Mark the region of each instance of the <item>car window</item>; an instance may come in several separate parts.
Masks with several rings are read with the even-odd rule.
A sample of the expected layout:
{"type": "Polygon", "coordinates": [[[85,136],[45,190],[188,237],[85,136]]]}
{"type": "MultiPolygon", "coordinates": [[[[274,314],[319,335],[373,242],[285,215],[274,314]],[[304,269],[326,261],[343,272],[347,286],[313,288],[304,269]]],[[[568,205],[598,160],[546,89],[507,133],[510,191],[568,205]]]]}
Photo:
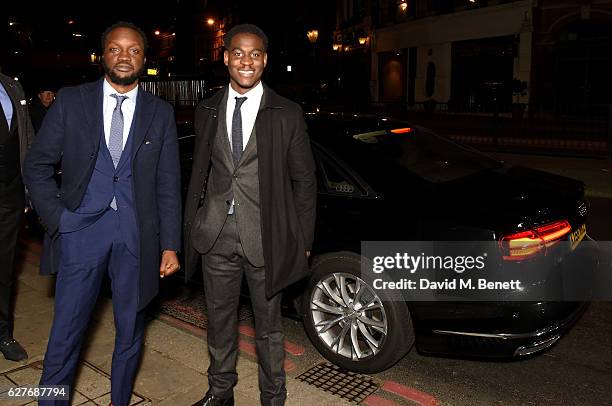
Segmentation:
{"type": "Polygon", "coordinates": [[[194,152],[194,148],[195,136],[186,136],[188,137],[183,137],[179,139],[179,147],[180,161],[183,172],[190,171],[191,169],[192,161],[194,152]]]}
{"type": "Polygon", "coordinates": [[[338,195],[358,197],[367,196],[367,192],[354,177],[353,177],[327,154],[315,150],[315,154],[317,163],[318,183],[319,191],[326,193],[338,195]]]}
{"type": "Polygon", "coordinates": [[[179,146],[180,162],[182,183],[182,195],[184,200],[186,195],[192,168],[194,149],[195,136],[191,135],[187,135],[179,138],[179,146]]]}
{"type": "Polygon", "coordinates": [[[381,131],[372,136],[365,137],[361,139],[357,135],[355,139],[361,143],[361,149],[367,150],[367,154],[379,161],[385,161],[396,166],[407,170],[430,182],[437,183],[450,181],[462,178],[486,169],[497,167],[501,164],[479,152],[460,145],[426,130],[417,130],[405,135],[397,135],[381,131]]]}
{"type": "Polygon", "coordinates": [[[500,162],[474,149],[437,134],[427,129],[404,121],[385,118],[376,118],[369,116],[320,114],[308,116],[308,130],[314,140],[324,146],[325,150],[342,160],[342,166],[348,169],[351,175],[356,176],[366,184],[376,188],[381,193],[390,188],[394,190],[401,184],[404,188],[408,179],[432,183],[441,183],[459,180],[477,173],[502,166],[500,162]]]}

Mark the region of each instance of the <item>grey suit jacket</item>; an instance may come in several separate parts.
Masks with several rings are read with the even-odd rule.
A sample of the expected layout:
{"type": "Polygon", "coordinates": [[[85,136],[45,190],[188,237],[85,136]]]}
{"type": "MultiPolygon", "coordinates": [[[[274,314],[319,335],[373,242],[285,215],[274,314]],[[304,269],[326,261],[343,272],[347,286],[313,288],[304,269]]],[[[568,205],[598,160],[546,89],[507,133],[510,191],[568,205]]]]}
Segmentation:
{"type": "MultiPolygon", "coordinates": [[[[219,120],[211,158],[212,166],[209,178],[207,191],[203,206],[199,209],[191,236],[195,247],[200,253],[205,254],[212,248],[217,239],[226,220],[231,202],[235,202],[234,211],[238,232],[243,250],[250,263],[256,266],[264,266],[261,230],[257,145],[256,129],[254,128],[239,162],[234,166],[225,120],[219,120]]],[[[225,117],[226,97],[218,110],[221,117],[225,117]]]]}

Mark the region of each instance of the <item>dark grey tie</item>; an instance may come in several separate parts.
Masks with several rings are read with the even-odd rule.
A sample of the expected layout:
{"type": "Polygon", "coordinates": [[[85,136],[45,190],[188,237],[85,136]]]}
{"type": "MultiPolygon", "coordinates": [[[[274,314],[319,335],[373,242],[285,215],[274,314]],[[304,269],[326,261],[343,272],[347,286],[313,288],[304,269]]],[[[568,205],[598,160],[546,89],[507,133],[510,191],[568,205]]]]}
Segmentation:
{"type": "MultiPolygon", "coordinates": [[[[108,147],[115,168],[116,168],[120,160],[123,148],[123,139],[124,119],[121,108],[123,101],[128,97],[115,94],[110,95],[118,100],[113,112],[110,129],[108,147]]],[[[116,198],[114,196],[109,206],[114,210],[117,210],[116,198]]]]}
{"type": "Polygon", "coordinates": [[[113,112],[110,129],[108,146],[115,168],[117,167],[122,153],[123,147],[124,118],[121,109],[122,104],[125,99],[127,99],[127,96],[122,96],[115,94],[110,95],[118,100],[113,112]]]}
{"type": "Polygon", "coordinates": [[[236,102],[235,107],[233,114],[232,121],[232,155],[235,167],[239,161],[243,151],[243,133],[242,126],[241,109],[241,105],[246,101],[247,97],[235,97],[236,102]]]}

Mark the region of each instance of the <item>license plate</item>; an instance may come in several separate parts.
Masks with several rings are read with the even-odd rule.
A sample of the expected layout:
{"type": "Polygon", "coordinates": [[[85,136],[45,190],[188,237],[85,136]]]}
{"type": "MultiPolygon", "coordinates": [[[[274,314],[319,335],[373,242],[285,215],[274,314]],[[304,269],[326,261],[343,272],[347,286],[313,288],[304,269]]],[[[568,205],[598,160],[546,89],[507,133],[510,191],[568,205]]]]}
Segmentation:
{"type": "Polygon", "coordinates": [[[571,250],[574,250],[586,234],[586,224],[582,224],[582,225],[570,233],[570,244],[571,250]]]}

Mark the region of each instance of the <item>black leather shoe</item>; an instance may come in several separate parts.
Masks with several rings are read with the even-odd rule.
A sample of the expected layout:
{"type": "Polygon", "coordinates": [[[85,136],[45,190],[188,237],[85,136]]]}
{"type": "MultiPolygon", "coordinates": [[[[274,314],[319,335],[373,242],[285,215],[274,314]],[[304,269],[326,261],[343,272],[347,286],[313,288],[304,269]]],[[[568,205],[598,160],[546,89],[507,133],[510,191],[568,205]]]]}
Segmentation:
{"type": "Polygon", "coordinates": [[[28,357],[27,353],[23,347],[15,340],[11,338],[0,342],[0,350],[4,356],[6,360],[17,361],[22,361],[27,359],[28,357]]]}
{"type": "Polygon", "coordinates": [[[234,397],[226,398],[220,398],[215,395],[211,394],[206,394],[204,398],[197,402],[191,406],[234,406],[234,397]]]}

